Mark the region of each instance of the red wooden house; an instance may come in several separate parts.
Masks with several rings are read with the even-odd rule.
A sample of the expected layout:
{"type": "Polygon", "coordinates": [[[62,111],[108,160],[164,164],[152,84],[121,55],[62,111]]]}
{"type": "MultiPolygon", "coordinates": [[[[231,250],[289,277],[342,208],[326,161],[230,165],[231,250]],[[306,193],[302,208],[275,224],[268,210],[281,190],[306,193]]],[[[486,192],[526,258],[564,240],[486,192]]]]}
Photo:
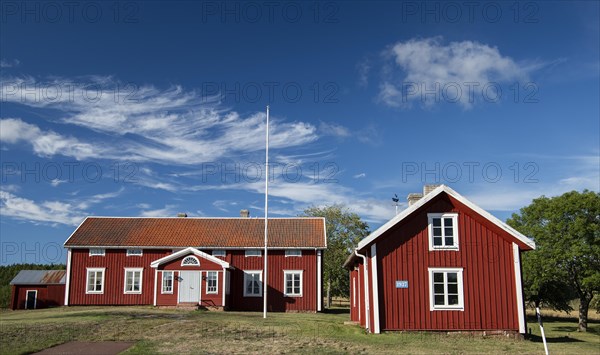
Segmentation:
{"type": "MultiPolygon", "coordinates": [[[[151,218],[87,217],[65,243],[68,253],[65,305],[148,305],[163,306],[194,305],[209,308],[236,310],[259,311],[263,308],[264,219],[250,218],[151,218]]],[[[326,246],[325,223],[324,218],[269,218],[267,293],[269,311],[320,311],[322,306],[322,254],[326,246]]]]}
{"type": "Polygon", "coordinates": [[[424,194],[409,194],[409,208],[400,213],[359,243],[354,253],[349,256],[344,265],[350,272],[350,294],[351,318],[372,333],[379,333],[384,330],[481,331],[504,331],[524,333],[526,328],[521,278],[520,252],[535,249],[534,242],[487,212],[472,203],[446,185],[435,187],[426,186],[424,194]]]}

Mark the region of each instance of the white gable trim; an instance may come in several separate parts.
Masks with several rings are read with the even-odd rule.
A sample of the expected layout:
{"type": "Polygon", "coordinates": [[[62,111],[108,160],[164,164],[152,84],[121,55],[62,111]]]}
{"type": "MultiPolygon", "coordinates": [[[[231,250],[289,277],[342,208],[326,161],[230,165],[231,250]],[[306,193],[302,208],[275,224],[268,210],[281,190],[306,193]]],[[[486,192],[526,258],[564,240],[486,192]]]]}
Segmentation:
{"type": "Polygon", "coordinates": [[[228,268],[231,266],[226,262],[213,256],[196,249],[197,248],[189,247],[179,251],[172,254],[156,260],[149,265],[153,268],[156,268],[162,264],[163,264],[189,254],[193,254],[201,258],[206,259],[219,265],[224,268],[228,268]]]}
{"type": "Polygon", "coordinates": [[[454,198],[514,237],[521,242],[527,245],[533,249],[535,249],[535,242],[511,227],[494,216],[468,200],[446,185],[441,185],[412,205],[407,208],[368,236],[368,237],[359,242],[357,249],[360,250],[374,241],[381,235],[395,225],[410,215],[418,209],[436,197],[443,192],[454,198]]]}

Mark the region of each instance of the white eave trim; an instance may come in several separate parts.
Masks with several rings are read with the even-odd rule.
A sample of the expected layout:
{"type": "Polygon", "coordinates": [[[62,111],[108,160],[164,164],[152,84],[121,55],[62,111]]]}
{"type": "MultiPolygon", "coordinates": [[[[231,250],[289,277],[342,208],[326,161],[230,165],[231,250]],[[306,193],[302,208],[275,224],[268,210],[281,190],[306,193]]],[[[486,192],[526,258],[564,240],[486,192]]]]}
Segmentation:
{"type": "Polygon", "coordinates": [[[152,262],[150,265],[152,268],[156,268],[160,265],[186,255],[193,254],[199,257],[210,261],[219,265],[223,268],[229,268],[230,264],[218,258],[198,250],[198,249],[192,247],[188,247],[179,251],[152,262]]]}
{"type": "Polygon", "coordinates": [[[485,218],[514,237],[521,242],[534,249],[536,249],[535,242],[511,227],[494,216],[468,200],[446,185],[440,185],[440,186],[403,211],[358,243],[357,249],[361,250],[378,238],[378,237],[421,207],[439,195],[444,192],[457,200],[485,218]]]}

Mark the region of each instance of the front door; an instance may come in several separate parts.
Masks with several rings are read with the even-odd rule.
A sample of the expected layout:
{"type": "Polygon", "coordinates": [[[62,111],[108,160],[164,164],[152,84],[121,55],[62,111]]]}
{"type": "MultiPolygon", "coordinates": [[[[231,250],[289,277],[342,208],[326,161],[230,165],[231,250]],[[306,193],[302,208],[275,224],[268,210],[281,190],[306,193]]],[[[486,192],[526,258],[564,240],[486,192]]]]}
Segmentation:
{"type": "Polygon", "coordinates": [[[201,272],[199,271],[181,271],[179,274],[180,278],[179,291],[179,303],[187,302],[191,302],[198,303],[200,300],[200,289],[201,285],[200,281],[201,277],[200,278],[201,272]]]}
{"type": "Polygon", "coordinates": [[[35,309],[36,307],[37,290],[27,290],[26,299],[25,309],[35,309]]]}

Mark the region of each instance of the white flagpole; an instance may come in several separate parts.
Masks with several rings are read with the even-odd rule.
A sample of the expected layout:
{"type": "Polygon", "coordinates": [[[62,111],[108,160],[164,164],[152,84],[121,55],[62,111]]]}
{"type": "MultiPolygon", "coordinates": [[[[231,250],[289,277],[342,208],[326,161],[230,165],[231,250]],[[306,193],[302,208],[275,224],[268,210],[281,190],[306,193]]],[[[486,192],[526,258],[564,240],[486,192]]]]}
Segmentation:
{"type": "Polygon", "coordinates": [[[265,225],[264,234],[264,260],[263,283],[263,296],[264,300],[263,311],[263,318],[267,318],[267,282],[268,278],[267,267],[267,256],[268,234],[268,190],[269,168],[269,105],[266,108],[266,147],[265,170],[265,216],[264,227],[265,225]]]}

